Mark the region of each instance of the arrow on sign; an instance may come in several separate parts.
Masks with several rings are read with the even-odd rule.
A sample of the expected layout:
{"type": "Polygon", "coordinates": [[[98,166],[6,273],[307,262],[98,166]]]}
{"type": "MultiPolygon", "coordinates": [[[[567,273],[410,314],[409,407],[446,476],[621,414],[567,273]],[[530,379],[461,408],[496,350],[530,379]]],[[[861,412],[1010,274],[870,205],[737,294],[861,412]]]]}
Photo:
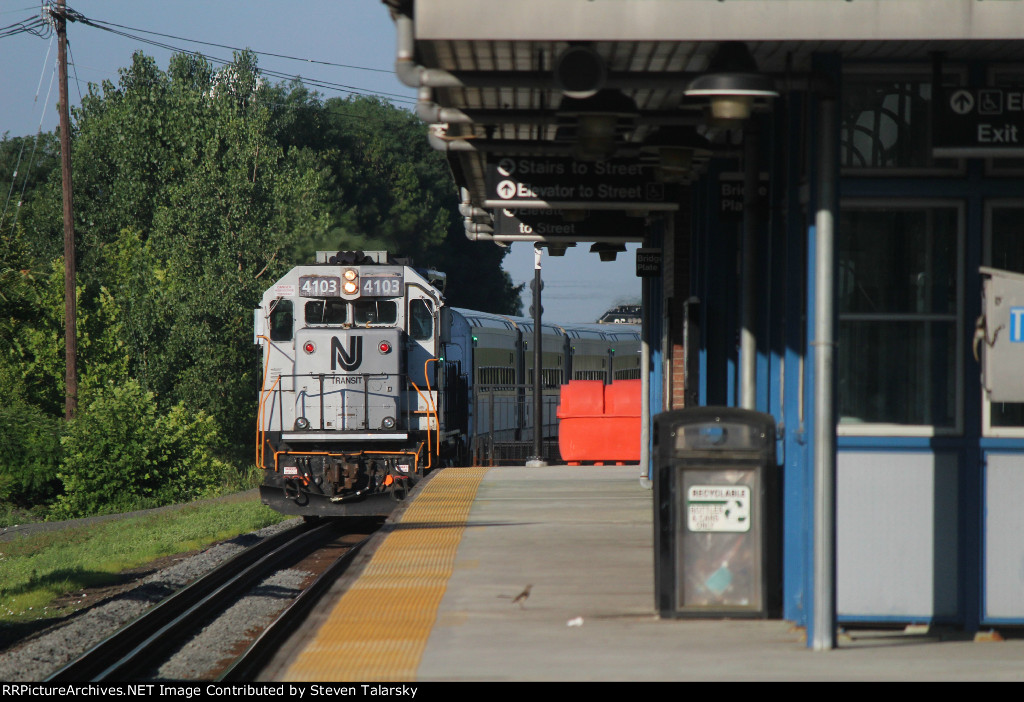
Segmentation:
{"type": "Polygon", "coordinates": [[[515,196],[517,188],[515,182],[508,180],[504,180],[499,183],[496,188],[498,196],[503,199],[510,199],[515,196]]]}
{"type": "Polygon", "coordinates": [[[972,94],[965,90],[957,90],[952,96],[950,102],[951,108],[958,114],[966,114],[972,110],[974,106],[974,99],[972,94]]]}

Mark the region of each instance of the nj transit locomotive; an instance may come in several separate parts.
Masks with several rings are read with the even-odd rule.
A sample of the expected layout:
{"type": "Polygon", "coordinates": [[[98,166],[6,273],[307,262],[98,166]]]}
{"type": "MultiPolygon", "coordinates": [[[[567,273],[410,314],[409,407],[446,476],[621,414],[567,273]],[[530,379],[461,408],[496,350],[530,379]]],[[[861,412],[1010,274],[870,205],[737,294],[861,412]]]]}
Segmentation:
{"type": "MultiPolygon", "coordinates": [[[[467,464],[473,436],[506,432],[521,440],[531,440],[532,417],[527,409],[508,416],[473,411],[482,391],[513,393],[533,380],[532,321],[448,307],[444,302],[445,275],[439,272],[413,268],[408,261],[377,251],[359,252],[318,252],[316,264],[295,267],[266,291],[255,314],[255,342],[263,349],[263,376],[259,398],[256,461],[264,471],[261,500],[282,513],[306,516],[387,514],[429,470],[446,465],[467,464]]],[[[639,378],[639,333],[633,328],[619,328],[613,333],[596,325],[562,327],[544,324],[542,382],[553,394],[566,379],[639,378]]]]}

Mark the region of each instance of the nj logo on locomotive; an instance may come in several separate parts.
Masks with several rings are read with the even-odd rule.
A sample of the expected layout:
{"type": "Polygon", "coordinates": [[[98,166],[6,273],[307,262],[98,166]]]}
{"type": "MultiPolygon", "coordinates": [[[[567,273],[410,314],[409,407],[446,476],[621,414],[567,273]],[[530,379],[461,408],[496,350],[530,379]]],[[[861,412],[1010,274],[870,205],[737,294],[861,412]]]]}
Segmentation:
{"type": "Polygon", "coordinates": [[[331,346],[331,371],[336,370],[338,363],[346,371],[353,371],[361,365],[362,359],[363,340],[361,336],[352,336],[349,340],[349,348],[346,350],[343,346],[341,340],[337,337],[332,337],[331,346]]]}

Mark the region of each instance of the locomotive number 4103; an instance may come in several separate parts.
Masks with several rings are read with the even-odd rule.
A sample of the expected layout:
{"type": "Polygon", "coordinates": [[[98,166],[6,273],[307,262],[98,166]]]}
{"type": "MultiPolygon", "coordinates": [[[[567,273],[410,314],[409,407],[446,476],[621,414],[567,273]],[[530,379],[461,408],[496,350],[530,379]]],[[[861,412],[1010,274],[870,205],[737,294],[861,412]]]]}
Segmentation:
{"type": "Polygon", "coordinates": [[[340,296],[341,292],[340,278],[335,276],[301,276],[299,280],[299,292],[301,297],[335,297],[340,296]]]}
{"type": "Polygon", "coordinates": [[[366,276],[362,278],[360,287],[361,295],[368,297],[397,297],[403,295],[403,282],[401,278],[395,277],[366,276]]]}
{"type": "MultiPolygon", "coordinates": [[[[341,278],[334,276],[300,276],[299,281],[299,294],[303,297],[341,297],[341,278]]],[[[397,277],[365,276],[360,282],[360,295],[366,297],[398,297],[403,295],[403,280],[397,277]]]]}

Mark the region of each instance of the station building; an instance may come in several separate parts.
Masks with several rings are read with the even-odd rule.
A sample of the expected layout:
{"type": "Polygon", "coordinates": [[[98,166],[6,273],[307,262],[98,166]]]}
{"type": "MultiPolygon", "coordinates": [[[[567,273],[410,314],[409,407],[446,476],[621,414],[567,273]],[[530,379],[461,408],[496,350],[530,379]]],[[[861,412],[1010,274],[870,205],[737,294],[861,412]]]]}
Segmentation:
{"type": "Polygon", "coordinates": [[[982,387],[980,357],[994,341],[982,318],[983,266],[1024,273],[1024,3],[1019,0],[519,0],[503,3],[472,0],[384,0],[397,26],[397,73],[420,91],[417,111],[429,124],[431,142],[447,154],[462,198],[468,237],[482,241],[531,241],[555,255],[574,242],[607,257],[636,241],[660,262],[644,280],[649,414],[696,405],[743,406],[774,416],[781,487],[782,617],[813,628],[815,599],[834,588],[834,616],[839,623],[947,624],[968,629],[1024,624],[1024,402],[994,400],[982,387]],[[815,551],[823,533],[832,551],[815,551]]]}

